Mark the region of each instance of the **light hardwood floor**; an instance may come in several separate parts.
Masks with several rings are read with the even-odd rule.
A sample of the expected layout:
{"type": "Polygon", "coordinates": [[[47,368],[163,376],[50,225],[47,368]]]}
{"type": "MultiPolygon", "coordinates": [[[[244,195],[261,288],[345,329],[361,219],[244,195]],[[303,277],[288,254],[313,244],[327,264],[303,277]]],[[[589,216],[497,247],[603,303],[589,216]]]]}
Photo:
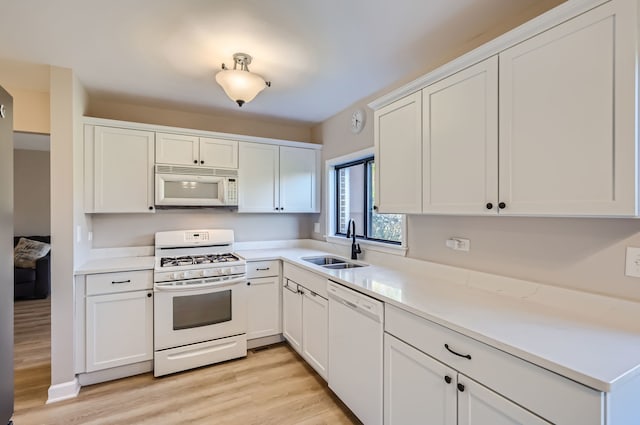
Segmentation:
{"type": "Polygon", "coordinates": [[[49,300],[17,301],[15,311],[15,380],[16,394],[14,424],[19,425],[54,424],[218,424],[222,425],[241,424],[313,425],[318,424],[361,424],[333,394],[322,379],[286,344],[279,344],[263,350],[251,351],[246,358],[155,379],[150,373],[111,382],[84,387],[75,399],[45,406],[50,377],[49,300]]]}

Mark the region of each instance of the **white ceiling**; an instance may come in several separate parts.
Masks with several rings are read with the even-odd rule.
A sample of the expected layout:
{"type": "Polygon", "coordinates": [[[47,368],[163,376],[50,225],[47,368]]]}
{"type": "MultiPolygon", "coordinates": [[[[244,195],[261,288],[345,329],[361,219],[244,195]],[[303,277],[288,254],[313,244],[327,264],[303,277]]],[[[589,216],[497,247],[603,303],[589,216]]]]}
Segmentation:
{"type": "Polygon", "coordinates": [[[417,76],[473,39],[502,25],[515,16],[521,16],[542,5],[558,4],[561,0],[181,0],[18,0],[0,0],[0,58],[72,68],[92,97],[116,98],[237,112],[237,107],[215,82],[214,76],[223,62],[229,65],[235,52],[245,52],[255,57],[250,69],[273,83],[254,100],[242,108],[241,112],[308,123],[320,122],[360,100],[394,84],[417,76]]]}

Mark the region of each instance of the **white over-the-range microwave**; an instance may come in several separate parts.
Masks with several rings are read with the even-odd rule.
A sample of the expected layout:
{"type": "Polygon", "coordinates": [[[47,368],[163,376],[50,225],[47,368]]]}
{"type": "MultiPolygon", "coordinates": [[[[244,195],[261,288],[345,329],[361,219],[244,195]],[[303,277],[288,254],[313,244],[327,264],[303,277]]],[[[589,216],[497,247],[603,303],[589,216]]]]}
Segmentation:
{"type": "Polygon", "coordinates": [[[156,165],[155,174],[155,205],[160,206],[236,206],[238,201],[237,190],[238,185],[237,170],[184,166],[156,165]]]}

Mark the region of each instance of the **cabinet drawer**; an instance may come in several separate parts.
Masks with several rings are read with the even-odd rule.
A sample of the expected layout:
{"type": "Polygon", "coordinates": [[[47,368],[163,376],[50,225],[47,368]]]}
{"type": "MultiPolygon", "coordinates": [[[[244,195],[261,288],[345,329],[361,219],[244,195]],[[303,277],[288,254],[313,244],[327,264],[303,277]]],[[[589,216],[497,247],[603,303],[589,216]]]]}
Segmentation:
{"type": "Polygon", "coordinates": [[[432,322],[390,305],[385,304],[385,331],[404,341],[436,359],[446,364],[546,419],[556,424],[571,424],[592,425],[601,424],[604,417],[604,394],[563,377],[555,373],[432,322]]]}
{"type": "Polygon", "coordinates": [[[247,262],[247,277],[250,278],[266,277],[273,276],[279,276],[280,272],[280,260],[269,260],[265,261],[247,262]]]}
{"type": "Polygon", "coordinates": [[[326,299],[328,297],[327,290],[327,279],[319,275],[301,268],[285,262],[283,266],[283,272],[284,278],[291,280],[315,293],[320,295],[326,299]]]}
{"type": "Polygon", "coordinates": [[[149,270],[143,270],[139,271],[134,271],[98,274],[91,274],[86,276],[86,296],[92,295],[112,293],[149,289],[153,289],[153,271],[149,270]]]}

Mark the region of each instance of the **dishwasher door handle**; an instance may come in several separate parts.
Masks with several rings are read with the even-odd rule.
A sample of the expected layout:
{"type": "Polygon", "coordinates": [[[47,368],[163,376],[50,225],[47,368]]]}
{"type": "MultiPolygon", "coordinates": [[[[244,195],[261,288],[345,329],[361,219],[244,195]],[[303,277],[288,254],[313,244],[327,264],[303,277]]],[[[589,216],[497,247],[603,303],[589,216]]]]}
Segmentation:
{"type": "Polygon", "coordinates": [[[355,304],[347,300],[343,299],[340,300],[346,305],[354,309],[359,309],[358,305],[355,304]]]}

